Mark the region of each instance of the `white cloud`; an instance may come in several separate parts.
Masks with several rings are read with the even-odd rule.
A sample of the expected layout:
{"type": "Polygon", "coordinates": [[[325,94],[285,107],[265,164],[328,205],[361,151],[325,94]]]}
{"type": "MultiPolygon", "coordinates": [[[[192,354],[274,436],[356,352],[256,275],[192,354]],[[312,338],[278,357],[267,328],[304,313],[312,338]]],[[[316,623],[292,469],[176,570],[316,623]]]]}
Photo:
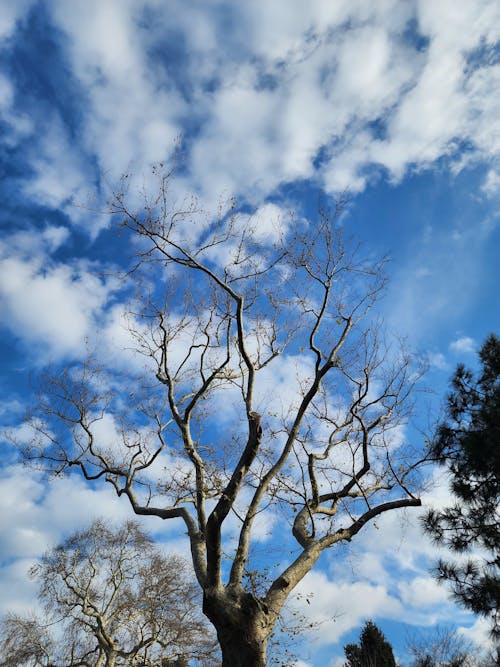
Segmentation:
{"type": "Polygon", "coordinates": [[[472,157],[487,159],[498,155],[498,99],[486,91],[495,89],[498,72],[494,65],[486,64],[474,70],[466,66],[470,52],[486,44],[492,44],[498,39],[499,11],[497,3],[486,1],[479,3],[466,0],[457,12],[453,2],[434,3],[423,0],[418,3],[419,28],[429,41],[424,68],[412,86],[401,98],[389,121],[387,140],[373,143],[371,151],[373,160],[387,167],[395,179],[400,179],[409,166],[425,167],[440,157],[454,153],[458,141],[470,141],[474,148],[472,157]]]}
{"type": "Polygon", "coordinates": [[[439,370],[449,370],[450,367],[448,362],[443,354],[439,352],[432,352],[427,355],[427,359],[430,366],[439,370]]]}
{"type": "Polygon", "coordinates": [[[476,352],[476,346],[474,340],[469,337],[465,336],[457,339],[451,342],[449,346],[452,351],[457,354],[468,354],[476,352]]]}
{"type": "Polygon", "coordinates": [[[30,127],[21,128],[24,134],[31,134],[30,146],[26,151],[32,172],[23,184],[23,193],[36,204],[59,210],[67,214],[68,219],[86,232],[89,236],[94,237],[109,224],[110,216],[100,210],[94,186],[94,171],[86,153],[71,135],[58,113],[46,112],[42,120],[30,120],[30,127]]]}
{"type": "Polygon", "coordinates": [[[269,203],[260,207],[251,218],[251,226],[254,230],[254,236],[257,241],[271,243],[279,240],[282,236],[286,235],[290,217],[282,208],[274,204],[269,203]]]}
{"type": "Polygon", "coordinates": [[[298,586],[296,590],[297,594],[301,596],[301,601],[293,604],[300,605],[312,624],[318,624],[311,634],[311,641],[318,645],[333,644],[340,640],[343,635],[351,629],[359,626],[365,618],[370,618],[376,615],[387,618],[401,618],[402,614],[401,603],[389,594],[384,585],[373,585],[363,582],[348,583],[332,580],[323,572],[317,570],[309,573],[298,586]],[[305,604],[307,598],[309,603],[305,604]]]}
{"type": "Polygon", "coordinates": [[[13,417],[18,417],[24,412],[25,408],[24,404],[18,399],[13,398],[11,399],[4,399],[0,400],[0,419],[6,416],[13,417]]]}
{"type": "Polygon", "coordinates": [[[345,663],[345,657],[337,657],[339,658],[335,658],[330,664],[329,667],[344,667],[345,663]]]}
{"type": "MultiPolygon", "coordinates": [[[[442,157],[457,154],[457,147],[467,141],[471,149],[454,157],[457,170],[471,162],[498,160],[498,97],[491,93],[497,87],[500,68],[486,55],[498,36],[500,11],[495,0],[472,1],[435,3],[425,0],[409,4],[388,0],[367,7],[366,2],[317,2],[311,7],[299,2],[237,2],[191,6],[174,1],[167,11],[158,0],[92,2],[71,7],[63,0],[54,0],[48,9],[55,26],[66,38],[59,43],[72,74],[82,88],[78,140],[60,128],[61,120],[53,115],[45,128],[34,128],[34,141],[41,151],[31,158],[36,175],[26,190],[42,201],[58,207],[72,196],[84,194],[84,185],[90,182],[93,159],[111,183],[126,170],[138,175],[136,186],[151,162],[165,159],[177,135],[194,122],[198,130],[189,140],[190,150],[185,174],[187,190],[198,191],[211,206],[223,192],[250,198],[258,205],[282,183],[306,177],[321,181],[328,190],[361,190],[380,166],[398,181],[410,170],[426,168],[442,157]],[[323,161],[319,167],[313,160],[323,148],[323,161]],[[176,48],[176,63],[165,63],[176,48]],[[418,49],[418,39],[428,44],[418,49]]],[[[7,35],[31,5],[24,1],[16,11],[1,9],[7,35]]],[[[494,164],[484,186],[489,193],[495,185],[494,164]]],[[[5,79],[3,87],[8,93],[13,83],[5,79]]],[[[78,219],[78,210],[69,214],[78,219]]]]}
{"type": "Polygon", "coordinates": [[[103,515],[111,519],[121,520],[130,515],[127,505],[114,496],[111,488],[101,487],[89,487],[78,475],[56,480],[47,486],[43,481],[40,474],[18,464],[2,468],[0,480],[0,487],[5,509],[0,521],[1,551],[0,561],[18,557],[36,557],[61,539],[63,535],[97,517],[103,515]]]}
{"type": "MultiPolygon", "coordinates": [[[[275,53],[279,38],[265,44],[273,51],[265,53],[265,60],[253,69],[245,63],[226,72],[229,78],[224,87],[214,93],[215,104],[210,107],[207,124],[196,144],[193,156],[193,176],[200,182],[204,193],[215,185],[237,192],[242,189],[251,194],[273,189],[281,181],[312,176],[314,170],[312,161],[320,147],[339,137],[351,124],[353,134],[344,148],[335,149],[330,169],[325,172],[325,178],[338,184],[350,146],[349,142],[357,136],[364,123],[382,114],[386,105],[393,106],[403,83],[412,77],[418,58],[405,56],[402,42],[393,38],[392,25],[363,25],[356,15],[342,12],[329,23],[326,16],[322,16],[322,25],[312,16],[309,30],[303,7],[293,17],[288,6],[275,6],[276,23],[267,23],[268,11],[252,5],[251,18],[259,27],[259,47],[264,41],[261,36],[268,26],[275,33],[276,26],[290,26],[291,34],[283,40],[279,55],[275,53]],[[268,88],[260,86],[260,66],[274,84],[268,88]],[[340,21],[349,19],[353,21],[353,28],[347,32],[340,31],[340,21]],[[208,160],[212,163],[216,155],[216,170],[202,171],[208,160]]],[[[249,40],[256,39],[249,30],[249,40]]],[[[394,12],[393,17],[401,18],[398,12],[394,12]]]]}
{"type": "Polygon", "coordinates": [[[33,611],[40,607],[37,598],[38,589],[36,582],[30,580],[28,576],[28,571],[35,561],[32,559],[22,558],[10,564],[3,569],[0,581],[0,617],[9,612],[21,614],[33,611]]]}
{"type": "Polygon", "coordinates": [[[36,259],[40,265],[43,260],[47,260],[48,255],[61,247],[69,237],[69,232],[66,227],[51,225],[48,224],[40,229],[22,229],[5,236],[0,242],[0,259],[5,259],[12,257],[27,259],[36,259]]]}
{"type": "Polygon", "coordinates": [[[184,106],[182,100],[168,83],[155,80],[155,72],[147,58],[147,47],[151,46],[147,28],[139,25],[137,21],[144,7],[136,3],[111,0],[105,3],[94,0],[83,5],[69,6],[65,1],[52,2],[50,9],[58,27],[69,37],[69,53],[74,75],[86,91],[88,107],[84,107],[83,142],[89,153],[96,155],[100,168],[112,182],[131,167],[140,174],[150,163],[164,159],[172,149],[174,141],[181,129],[175,119],[184,106]]]}
{"type": "Polygon", "coordinates": [[[458,627],[458,633],[481,648],[488,650],[489,648],[494,649],[494,645],[491,636],[491,625],[487,619],[483,617],[478,617],[472,625],[468,627],[458,627]]]}
{"type": "MultiPolygon", "coordinates": [[[[15,147],[19,140],[29,135],[33,129],[33,124],[27,115],[14,110],[15,88],[14,82],[9,79],[5,74],[0,73],[0,118],[4,121],[4,126],[2,134],[2,142],[10,147],[15,147]]],[[[2,24],[1,26],[2,19],[0,14],[0,38],[1,40],[2,24]]]]}
{"type": "Polygon", "coordinates": [[[497,99],[487,91],[495,89],[496,69],[488,63],[475,70],[464,68],[469,51],[495,38],[492,28],[499,10],[488,0],[479,6],[466,2],[459,13],[446,8],[436,10],[431,3],[421,2],[418,7],[422,37],[429,40],[428,48],[418,52],[400,37],[410,16],[392,3],[380,4],[366,16],[358,4],[322,12],[276,3],[271,14],[257,2],[243,13],[250,26],[241,36],[242,48],[231,68],[221,65],[226,85],[214,92],[207,119],[193,153],[193,176],[205,194],[214,187],[257,194],[263,187],[270,191],[280,181],[309,176],[313,173],[312,159],[322,145],[332,145],[323,173],[327,188],[359,190],[367,183],[363,170],[374,162],[386,167],[397,181],[412,167],[425,168],[440,157],[454,153],[457,141],[470,141],[475,148],[471,157],[489,159],[498,153],[494,138],[498,107],[497,99]],[[261,57],[254,68],[239,60],[255,48],[261,57]],[[373,134],[370,123],[380,120],[387,128],[383,139],[373,134]],[[273,85],[260,87],[262,71],[273,85]],[[452,11],[453,22],[442,18],[452,11]],[[339,28],[349,20],[349,30],[339,28]],[[204,173],[207,163],[215,167],[204,173]],[[265,36],[272,30],[273,38],[265,36]]]}
{"type": "Polygon", "coordinates": [[[499,192],[500,188],[500,172],[495,169],[490,169],[487,174],[485,181],[483,185],[483,191],[489,196],[493,196],[499,192]]]}
{"type": "MultiPolygon", "coordinates": [[[[33,177],[26,182],[25,189],[27,194],[40,204],[44,204],[54,208],[67,208],[76,196],[82,201],[86,199],[85,193],[89,186],[90,178],[79,150],[72,142],[60,120],[54,115],[40,130],[40,138],[36,145],[36,151],[32,156],[31,165],[35,173],[33,177]]],[[[70,209],[74,217],[78,216],[79,210],[70,209]]]]}
{"type": "Polygon", "coordinates": [[[437,604],[445,603],[449,601],[449,594],[445,588],[437,583],[436,580],[430,577],[424,577],[420,576],[415,578],[410,581],[401,581],[398,585],[402,601],[408,606],[427,609],[437,604]]]}
{"type": "Polygon", "coordinates": [[[275,414],[285,416],[297,406],[302,397],[301,393],[302,389],[313,376],[313,363],[312,358],[307,358],[302,355],[284,355],[279,357],[258,373],[256,377],[255,396],[259,398],[256,409],[266,415],[271,416],[275,414]]]}
{"type": "Polygon", "coordinates": [[[53,354],[60,356],[82,352],[85,338],[92,331],[93,317],[104,306],[109,288],[96,276],[82,268],[73,268],[67,265],[62,265],[46,268],[38,265],[36,261],[27,262],[11,257],[0,261],[0,301],[4,314],[3,325],[8,327],[15,336],[29,343],[38,343],[43,345],[53,354]]]}
{"type": "Polygon", "coordinates": [[[47,546],[46,537],[41,522],[40,512],[37,508],[37,502],[43,494],[43,486],[38,476],[28,475],[26,470],[20,467],[13,466],[8,468],[3,468],[0,480],[0,487],[5,509],[0,520],[1,548],[1,555],[0,560],[4,561],[18,555],[29,557],[44,550],[47,546]]]}
{"type": "Polygon", "coordinates": [[[114,310],[110,311],[109,317],[105,312],[109,297],[119,286],[119,281],[111,275],[102,276],[103,267],[81,259],[52,260],[51,255],[62,247],[69,238],[70,231],[64,226],[46,225],[38,229],[30,228],[12,233],[0,242],[0,304],[3,314],[2,325],[17,339],[41,353],[40,363],[45,363],[50,356],[53,360],[67,356],[80,355],[84,352],[86,339],[93,343],[102,326],[110,344],[116,329],[111,320],[114,310]]]}
{"type": "MultiPolygon", "coordinates": [[[[1,569],[0,586],[0,614],[9,611],[23,613],[35,608],[36,583],[30,582],[27,573],[30,566],[48,549],[59,543],[72,532],[85,526],[98,517],[104,517],[107,521],[120,522],[134,517],[130,507],[120,499],[108,485],[90,487],[77,475],[54,479],[48,484],[42,478],[41,474],[17,464],[0,469],[0,492],[4,509],[0,517],[0,562],[10,563],[1,569]]],[[[140,520],[144,530],[157,533],[166,546],[165,533],[169,531],[173,522],[161,522],[155,517],[140,520]]],[[[177,550],[187,556],[186,549],[179,544],[177,550]]]]}

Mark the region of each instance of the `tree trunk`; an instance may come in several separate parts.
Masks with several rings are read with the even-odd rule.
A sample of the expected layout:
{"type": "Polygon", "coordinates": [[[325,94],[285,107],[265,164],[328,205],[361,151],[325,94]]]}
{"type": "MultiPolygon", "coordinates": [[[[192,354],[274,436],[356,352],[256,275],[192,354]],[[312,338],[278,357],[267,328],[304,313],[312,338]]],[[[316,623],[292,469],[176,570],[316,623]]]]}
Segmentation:
{"type": "Polygon", "coordinates": [[[249,594],[242,591],[236,593],[226,590],[216,592],[204,593],[203,611],[215,627],[222,653],[222,667],[266,667],[266,654],[268,639],[275,621],[260,600],[249,594]]]}
{"type": "Polygon", "coordinates": [[[222,640],[218,632],[222,653],[222,667],[266,667],[267,663],[266,658],[267,638],[261,641],[256,640],[250,644],[241,637],[235,636],[231,637],[229,641],[222,640]]]}

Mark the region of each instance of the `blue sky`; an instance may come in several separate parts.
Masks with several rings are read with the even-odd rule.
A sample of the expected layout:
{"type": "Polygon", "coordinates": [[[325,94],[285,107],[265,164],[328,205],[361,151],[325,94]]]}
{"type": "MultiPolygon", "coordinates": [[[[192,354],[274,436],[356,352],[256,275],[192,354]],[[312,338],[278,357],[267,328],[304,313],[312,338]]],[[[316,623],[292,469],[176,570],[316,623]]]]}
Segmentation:
{"type": "MultiPolygon", "coordinates": [[[[380,309],[391,332],[406,336],[409,346],[429,356],[428,383],[437,405],[457,361],[474,364],[474,353],[489,331],[500,332],[499,283],[500,103],[500,8],[495,0],[350,0],[184,1],[136,0],[5,0],[0,6],[0,134],[1,191],[0,290],[1,325],[0,420],[23,438],[22,415],[31,397],[32,378],[44,365],[79,359],[97,329],[109,350],[126,346],[121,289],[109,268],[121,264],[129,251],[109,228],[109,218],[97,212],[112,182],[127,171],[138,188],[155,161],[165,160],[180,137],[185,162],[175,184],[176,193],[196,193],[208,211],[215,211],[220,197],[234,195],[249,209],[307,214],[321,193],[327,197],[348,190],[352,199],[344,224],[373,254],[389,254],[390,286],[380,309]]],[[[358,537],[351,550],[325,553],[317,570],[301,584],[301,591],[315,593],[306,611],[322,623],[305,650],[304,665],[338,667],[343,644],[355,637],[364,618],[374,618],[402,655],[406,629],[453,621],[472,639],[485,643],[484,623],[452,604],[427,574],[433,548],[420,535],[415,513],[405,519],[387,517],[358,537]]],[[[47,481],[19,466],[14,450],[3,441],[0,477],[4,510],[0,521],[0,612],[33,606],[33,587],[25,574],[33,559],[74,527],[103,512],[117,519],[128,515],[129,509],[104,488],[87,488],[80,479],[47,481]]],[[[179,551],[187,545],[170,527],[160,537],[179,551]]],[[[443,502],[447,493],[438,484],[426,501],[443,502]]]]}

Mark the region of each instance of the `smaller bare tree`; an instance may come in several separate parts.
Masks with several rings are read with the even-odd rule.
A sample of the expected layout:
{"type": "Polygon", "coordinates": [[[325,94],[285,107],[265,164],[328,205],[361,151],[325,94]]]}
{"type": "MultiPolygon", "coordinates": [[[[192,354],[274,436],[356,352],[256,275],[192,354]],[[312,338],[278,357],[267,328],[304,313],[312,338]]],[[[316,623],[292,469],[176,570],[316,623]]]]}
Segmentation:
{"type": "Polygon", "coordinates": [[[39,581],[39,596],[45,607],[45,617],[9,615],[4,619],[1,630],[0,663],[6,667],[117,667],[156,667],[172,664],[183,664],[182,660],[194,659],[205,665],[216,665],[211,656],[216,653],[213,635],[199,612],[199,596],[193,580],[189,577],[185,561],[175,556],[165,557],[136,523],[129,521],[117,529],[110,528],[101,521],[95,521],[86,529],[71,536],[59,546],[48,551],[29,573],[39,581]]]}
{"type": "Polygon", "coordinates": [[[493,667],[498,664],[492,656],[480,653],[474,645],[452,627],[444,626],[439,626],[424,634],[415,634],[409,637],[406,642],[408,652],[412,657],[411,667],[493,667]]]}

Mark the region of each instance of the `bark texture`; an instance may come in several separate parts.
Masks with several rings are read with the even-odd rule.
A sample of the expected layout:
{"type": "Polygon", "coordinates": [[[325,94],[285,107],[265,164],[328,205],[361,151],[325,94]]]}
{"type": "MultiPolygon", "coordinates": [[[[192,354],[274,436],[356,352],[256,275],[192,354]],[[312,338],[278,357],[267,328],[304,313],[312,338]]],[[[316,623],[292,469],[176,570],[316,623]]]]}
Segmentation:
{"type": "Polygon", "coordinates": [[[216,629],[218,638],[222,653],[222,667],[266,667],[266,655],[268,639],[274,625],[274,619],[262,602],[252,595],[242,590],[236,592],[227,590],[223,592],[215,591],[204,594],[203,610],[216,629]]]}

